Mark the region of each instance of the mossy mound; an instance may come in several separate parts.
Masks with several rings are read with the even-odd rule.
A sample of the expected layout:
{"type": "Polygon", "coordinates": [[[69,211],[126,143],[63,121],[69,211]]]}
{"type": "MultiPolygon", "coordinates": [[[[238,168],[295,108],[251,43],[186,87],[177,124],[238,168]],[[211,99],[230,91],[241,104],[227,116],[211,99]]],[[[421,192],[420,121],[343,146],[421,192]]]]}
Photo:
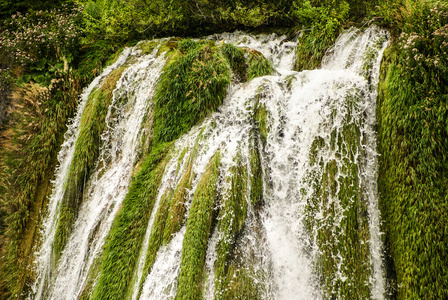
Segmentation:
{"type": "Polygon", "coordinates": [[[175,299],[200,299],[202,294],[202,289],[203,271],[205,260],[205,256],[209,238],[211,232],[213,219],[216,217],[214,209],[217,203],[217,186],[219,178],[220,156],[219,151],[210,161],[204,173],[201,177],[194,195],[189,214],[186,231],[183,243],[182,252],[181,267],[178,282],[177,293],[175,299]]]}
{"type": "Polygon", "coordinates": [[[188,39],[181,41],[176,49],[169,54],[171,58],[160,78],[154,98],[155,106],[155,112],[154,139],[156,143],[172,141],[201,121],[221,104],[226,94],[227,88],[230,82],[230,71],[227,63],[219,48],[213,42],[207,41],[196,42],[188,39]]]}

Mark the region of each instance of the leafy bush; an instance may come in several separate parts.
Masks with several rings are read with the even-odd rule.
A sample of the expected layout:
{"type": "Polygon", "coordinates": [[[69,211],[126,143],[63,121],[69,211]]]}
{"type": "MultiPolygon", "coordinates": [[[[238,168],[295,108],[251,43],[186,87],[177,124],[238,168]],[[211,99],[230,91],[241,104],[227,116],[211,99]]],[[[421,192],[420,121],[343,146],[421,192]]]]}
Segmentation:
{"type": "Polygon", "coordinates": [[[84,29],[87,39],[91,42],[98,39],[106,39],[112,41],[136,40],[155,36],[179,35],[196,36],[242,28],[254,28],[269,25],[293,25],[290,2],[285,0],[278,1],[266,0],[252,1],[248,0],[222,1],[213,0],[209,1],[202,0],[194,1],[172,0],[173,1],[156,0],[149,2],[142,0],[129,1],[107,0],[99,0],[95,2],[91,1],[87,3],[84,13],[84,29]]]}
{"type": "Polygon", "coordinates": [[[322,3],[316,3],[308,0],[306,1],[294,1],[295,12],[295,16],[303,29],[302,36],[298,40],[296,67],[297,70],[312,69],[319,67],[323,56],[325,52],[334,42],[341,28],[348,21],[350,5],[344,0],[333,0],[322,3]]]}

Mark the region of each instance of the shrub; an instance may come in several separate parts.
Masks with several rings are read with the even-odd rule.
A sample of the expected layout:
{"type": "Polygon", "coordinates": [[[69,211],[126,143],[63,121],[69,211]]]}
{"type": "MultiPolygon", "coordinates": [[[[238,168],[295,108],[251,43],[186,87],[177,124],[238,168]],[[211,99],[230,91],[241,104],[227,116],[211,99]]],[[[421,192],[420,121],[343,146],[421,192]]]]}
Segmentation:
{"type": "Polygon", "coordinates": [[[294,1],[295,15],[303,31],[302,36],[298,41],[296,67],[297,70],[312,69],[319,67],[323,56],[325,52],[334,42],[340,30],[348,19],[350,6],[345,0],[337,0],[327,1],[323,3],[308,0],[306,1],[294,1]]]}

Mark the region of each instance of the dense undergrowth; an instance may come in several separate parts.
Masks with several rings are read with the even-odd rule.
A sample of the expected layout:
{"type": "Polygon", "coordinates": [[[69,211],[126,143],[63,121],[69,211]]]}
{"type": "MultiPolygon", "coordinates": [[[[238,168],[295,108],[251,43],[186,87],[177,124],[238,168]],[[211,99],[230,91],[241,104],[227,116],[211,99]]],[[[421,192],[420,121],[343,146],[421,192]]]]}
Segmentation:
{"type": "Polygon", "coordinates": [[[1,181],[0,197],[2,208],[0,213],[2,230],[2,274],[1,278],[2,292],[6,290],[13,294],[20,292],[26,282],[30,280],[27,270],[30,263],[32,245],[36,232],[36,228],[41,218],[39,211],[50,188],[49,181],[56,164],[56,156],[59,150],[67,120],[76,107],[77,101],[77,94],[80,88],[77,82],[67,80],[70,76],[65,76],[49,88],[43,88],[36,85],[30,85],[20,90],[15,104],[21,108],[13,111],[6,124],[12,129],[3,131],[0,150],[1,160],[1,181]]]}
{"type": "Polygon", "coordinates": [[[414,1],[405,1],[402,6],[389,3],[390,9],[384,17],[394,22],[397,38],[396,43],[388,50],[383,66],[380,100],[378,104],[380,157],[380,167],[379,186],[381,195],[380,203],[384,219],[384,228],[392,262],[389,267],[390,277],[396,281],[396,298],[401,299],[443,299],[448,297],[447,281],[448,277],[447,237],[448,227],[446,223],[448,203],[448,163],[447,159],[448,147],[448,68],[447,54],[448,46],[448,3],[444,2],[414,1]]]}
{"type": "MultiPolygon", "coordinates": [[[[384,61],[378,110],[380,165],[379,187],[388,261],[389,294],[399,299],[443,299],[448,297],[447,217],[448,193],[448,139],[447,86],[448,12],[447,1],[419,0],[356,1],[352,0],[273,1],[269,0],[205,1],[117,1],[3,1],[0,5],[2,22],[0,32],[0,109],[7,101],[12,103],[1,128],[0,167],[0,231],[1,263],[0,298],[13,298],[22,293],[33,278],[28,269],[32,260],[31,251],[40,219],[39,213],[51,189],[49,182],[53,174],[67,119],[73,114],[80,91],[123,46],[158,36],[196,36],[237,29],[264,29],[277,26],[287,27],[290,34],[298,37],[296,68],[300,70],[316,68],[340,31],[351,25],[366,26],[373,17],[392,32],[393,41],[384,61]]],[[[171,40],[168,63],[156,92],[154,143],[140,174],[136,178],[115,223],[100,265],[103,272],[93,294],[97,298],[123,298],[134,271],[135,262],[129,262],[119,250],[125,235],[133,236],[133,243],[127,244],[133,254],[139,251],[147,219],[155,196],[141,185],[156,186],[166,162],[169,144],[219,106],[232,78],[242,82],[273,72],[269,62],[257,52],[227,44],[219,45],[205,41],[171,40]],[[107,290],[109,285],[120,288],[107,290]]],[[[62,210],[66,212],[59,222],[56,255],[62,250],[81,199],[83,183],[95,163],[107,105],[117,78],[122,70],[118,70],[102,90],[97,90],[88,105],[76,151],[77,163],[72,166],[62,210]]],[[[156,249],[167,242],[183,223],[185,191],[191,184],[191,174],[187,172],[179,188],[168,193],[161,205],[165,208],[157,220],[165,234],[152,237],[153,252],[148,253],[146,272],[150,269],[156,249]]],[[[249,179],[236,175],[231,181],[236,185],[251,179],[254,205],[261,206],[261,172],[258,150],[252,150],[251,163],[256,171],[249,179]]],[[[199,292],[201,274],[192,273],[185,261],[180,283],[182,295],[199,292]],[[198,289],[185,290],[192,284],[198,289]]],[[[240,288],[249,290],[250,281],[242,270],[229,266],[218,271],[217,278],[225,273],[243,277],[240,288]]],[[[320,193],[331,193],[331,183],[334,166],[328,163],[320,193]]],[[[196,197],[210,199],[214,170],[210,169],[210,177],[196,197]]],[[[262,136],[266,134],[265,111],[261,105],[256,112],[262,136]]],[[[332,261],[324,258],[320,267],[333,272],[332,261]]],[[[228,291],[236,290],[236,282],[226,282],[228,291]]],[[[231,227],[229,234],[234,237],[240,229],[231,227]]],[[[185,258],[195,249],[185,248],[185,258]]],[[[352,193],[349,187],[354,182],[347,182],[346,193],[352,193]]],[[[239,202],[243,196],[238,194],[231,198],[239,202]]],[[[365,221],[355,216],[351,220],[355,223],[365,221]]],[[[336,294],[344,296],[344,288],[340,287],[336,294]]],[[[203,209],[194,203],[199,215],[203,209]]],[[[208,220],[203,226],[209,230],[208,220]]],[[[354,240],[362,238],[352,234],[354,240]]]]}

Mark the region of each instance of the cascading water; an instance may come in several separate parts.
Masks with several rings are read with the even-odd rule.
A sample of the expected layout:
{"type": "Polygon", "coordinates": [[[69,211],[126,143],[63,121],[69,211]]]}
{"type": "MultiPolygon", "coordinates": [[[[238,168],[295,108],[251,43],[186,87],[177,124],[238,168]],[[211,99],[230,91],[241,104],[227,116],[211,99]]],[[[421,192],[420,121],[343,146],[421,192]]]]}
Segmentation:
{"type": "MultiPolygon", "coordinates": [[[[288,299],[351,298],[356,295],[360,298],[383,299],[384,289],[376,184],[377,158],[374,126],[375,122],[376,89],[382,52],[387,45],[387,33],[373,26],[363,32],[353,29],[342,34],[324,59],[320,70],[298,72],[292,71],[295,43],[275,35],[253,36],[239,33],[216,35],[211,38],[256,50],[273,63],[275,74],[256,78],[246,83],[232,83],[222,106],[201,124],[177,140],[171,147],[134,267],[126,293],[128,299],[172,299],[185,297],[185,289],[195,290],[193,295],[203,294],[205,299],[288,299]],[[177,217],[182,218],[177,229],[165,236],[158,229],[166,230],[177,217]],[[197,244],[197,237],[203,235],[203,241],[197,244]],[[183,199],[177,207],[175,198],[183,199]]],[[[37,278],[31,299],[75,299],[98,294],[102,284],[98,261],[115,217],[123,209],[121,205],[129,186],[139,147],[139,135],[145,113],[151,110],[151,97],[165,60],[162,55],[136,55],[137,48],[126,50],[108,72],[125,64],[129,64],[117,83],[112,104],[106,117],[107,127],[102,136],[102,148],[96,168],[87,182],[84,199],[65,248],[56,266],[52,259],[52,246],[58,215],[58,202],[62,195],[81,115],[89,93],[102,81],[98,78],[84,94],[78,113],[62,150],[47,219],[42,234],[43,242],[36,261],[37,278]],[[91,291],[83,294],[90,279],[91,291]]]]}
{"type": "Polygon", "coordinates": [[[54,187],[49,202],[47,216],[42,227],[42,245],[36,255],[36,259],[35,264],[37,276],[33,289],[36,293],[36,299],[39,299],[46,288],[55,264],[52,254],[52,246],[54,239],[57,224],[58,204],[62,197],[64,184],[67,179],[69,168],[72,161],[75,148],[75,143],[79,133],[79,127],[82,114],[89,96],[93,89],[99,85],[101,81],[115,69],[123,64],[129,56],[129,49],[126,49],[115,63],[105,69],[101,75],[97,77],[83,93],[80,98],[81,98],[76,115],[70,122],[65,137],[65,141],[58,156],[59,165],[55,173],[55,180],[52,182],[54,187]]]}
{"type": "Polygon", "coordinates": [[[143,118],[148,108],[148,104],[154,89],[155,83],[164,64],[163,56],[156,58],[152,55],[138,56],[137,61],[129,62],[131,56],[135,57],[139,53],[132,53],[134,49],[125,49],[120,57],[97,78],[93,82],[83,94],[77,115],[69,129],[60,157],[60,166],[57,171],[54,191],[50,203],[51,210],[45,223],[44,242],[39,253],[36,265],[38,274],[36,299],[75,299],[82,290],[89,270],[96,256],[100,253],[111,224],[128,188],[139,143],[138,136],[143,118]],[[94,89],[99,87],[102,79],[126,63],[130,64],[117,83],[117,87],[114,92],[113,99],[106,118],[107,128],[102,137],[102,148],[97,169],[88,183],[88,187],[85,192],[88,198],[83,204],[69,240],[56,269],[52,264],[52,248],[57,222],[57,206],[63,194],[64,182],[67,176],[68,168],[73,156],[76,133],[72,133],[78,131],[81,115],[90,94],[94,89]],[[143,83],[138,85],[133,83],[139,81],[143,83]]]}

